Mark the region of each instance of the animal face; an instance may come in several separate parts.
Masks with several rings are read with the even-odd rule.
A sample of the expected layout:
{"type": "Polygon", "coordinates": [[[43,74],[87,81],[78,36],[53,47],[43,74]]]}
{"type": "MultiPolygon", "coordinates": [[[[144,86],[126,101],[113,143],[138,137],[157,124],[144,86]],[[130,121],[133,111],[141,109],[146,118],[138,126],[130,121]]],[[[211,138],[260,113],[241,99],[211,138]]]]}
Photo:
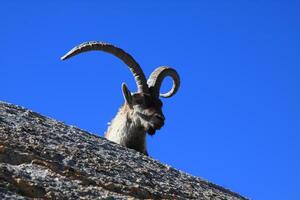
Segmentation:
{"type": "Polygon", "coordinates": [[[131,106],[132,111],[132,115],[134,122],[139,123],[145,129],[143,130],[147,132],[151,135],[154,135],[156,131],[157,130],[161,128],[164,124],[165,118],[162,112],[162,104],[161,100],[150,95],[141,93],[139,93],[133,95],[132,108],[131,106]]]}
{"type": "Polygon", "coordinates": [[[137,127],[141,127],[145,130],[144,131],[149,133],[150,135],[154,135],[156,131],[157,130],[161,128],[164,124],[165,117],[164,116],[162,112],[162,103],[160,99],[152,95],[143,93],[139,93],[131,94],[126,85],[124,83],[122,86],[123,95],[125,100],[125,102],[130,110],[131,111],[129,111],[131,120],[137,127]]]}

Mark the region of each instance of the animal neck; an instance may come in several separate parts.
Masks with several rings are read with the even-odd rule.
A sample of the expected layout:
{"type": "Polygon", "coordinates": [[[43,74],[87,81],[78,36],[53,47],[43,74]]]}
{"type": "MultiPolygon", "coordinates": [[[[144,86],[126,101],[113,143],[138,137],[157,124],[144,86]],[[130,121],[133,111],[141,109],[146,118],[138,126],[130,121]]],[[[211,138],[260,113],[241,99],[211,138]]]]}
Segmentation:
{"type": "Polygon", "coordinates": [[[133,120],[132,114],[130,109],[125,103],[119,110],[119,111],[115,117],[112,121],[106,133],[105,134],[105,138],[121,145],[129,148],[134,149],[142,153],[147,154],[146,147],[146,133],[140,123],[133,120]]]}

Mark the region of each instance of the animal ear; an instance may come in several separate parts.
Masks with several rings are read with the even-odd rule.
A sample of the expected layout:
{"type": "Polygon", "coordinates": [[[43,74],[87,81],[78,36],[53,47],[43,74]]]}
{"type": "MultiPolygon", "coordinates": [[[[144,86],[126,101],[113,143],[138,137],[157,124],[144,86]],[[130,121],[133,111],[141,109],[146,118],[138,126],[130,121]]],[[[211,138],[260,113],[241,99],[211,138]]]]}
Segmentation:
{"type": "Polygon", "coordinates": [[[125,83],[122,83],[122,88],[123,96],[127,104],[131,107],[132,107],[132,97],[131,93],[125,83]]]}

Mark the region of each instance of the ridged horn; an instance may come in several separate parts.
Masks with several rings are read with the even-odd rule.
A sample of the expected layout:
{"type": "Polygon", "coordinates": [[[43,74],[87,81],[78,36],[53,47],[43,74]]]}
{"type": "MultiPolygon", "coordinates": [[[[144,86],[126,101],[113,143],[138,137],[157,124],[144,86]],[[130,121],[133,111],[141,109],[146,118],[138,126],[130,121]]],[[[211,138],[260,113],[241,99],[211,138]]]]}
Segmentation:
{"type": "Polygon", "coordinates": [[[89,51],[93,50],[97,50],[106,52],[112,54],[122,60],[129,68],[133,74],[136,83],[138,88],[138,92],[149,93],[149,87],[148,89],[146,78],[140,66],[134,59],[132,56],[120,48],[117,47],[111,44],[97,41],[93,41],[89,42],[86,42],[81,44],[77,46],[72,49],[62,57],[61,56],[61,60],[65,60],[80,53],[89,51]]]}
{"type": "Polygon", "coordinates": [[[148,86],[152,93],[157,97],[162,96],[160,97],[168,98],[172,96],[176,93],[179,88],[180,84],[180,78],[177,72],[172,68],[166,66],[162,66],[157,68],[151,73],[151,74],[147,82],[148,84],[148,86]],[[166,77],[168,76],[172,77],[173,81],[173,85],[171,90],[169,92],[162,94],[160,94],[160,91],[161,85],[165,77],[166,77]]]}

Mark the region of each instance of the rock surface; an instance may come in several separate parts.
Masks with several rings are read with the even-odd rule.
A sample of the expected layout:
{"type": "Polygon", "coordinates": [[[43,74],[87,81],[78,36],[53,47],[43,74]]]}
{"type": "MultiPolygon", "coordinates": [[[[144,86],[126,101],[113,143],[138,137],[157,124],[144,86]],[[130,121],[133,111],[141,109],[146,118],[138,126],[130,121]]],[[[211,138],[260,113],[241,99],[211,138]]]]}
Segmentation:
{"type": "Polygon", "coordinates": [[[133,150],[127,149],[72,126],[69,126],[18,106],[6,103],[0,102],[0,199],[29,199],[33,198],[50,199],[146,199],[178,199],[223,200],[241,200],[246,198],[221,187],[179,171],[141,154],[133,150]]]}

